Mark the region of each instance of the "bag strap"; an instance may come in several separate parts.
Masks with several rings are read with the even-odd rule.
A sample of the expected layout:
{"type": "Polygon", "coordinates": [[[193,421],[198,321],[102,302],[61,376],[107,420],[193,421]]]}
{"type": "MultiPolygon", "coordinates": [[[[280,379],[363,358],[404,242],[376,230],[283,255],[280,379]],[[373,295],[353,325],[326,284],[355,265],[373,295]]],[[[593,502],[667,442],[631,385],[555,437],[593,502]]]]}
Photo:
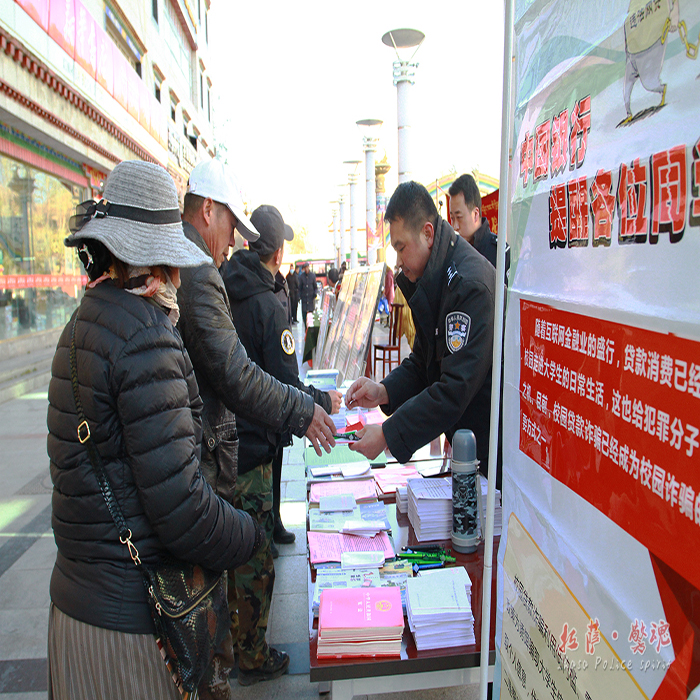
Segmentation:
{"type": "Polygon", "coordinates": [[[77,323],[78,313],[76,312],[71,331],[70,362],[71,384],[79,422],[77,433],[79,442],[85,446],[102,494],[108,509],[117,529],[120,542],[126,546],[135,565],[140,567],[141,563],[138,551],[132,540],[132,532],[127,526],[123,513],[115,497],[99,452],[91,436],[90,430],[79,395],[79,386],[77,374],[77,356],[75,340],[75,332],[77,323]]]}

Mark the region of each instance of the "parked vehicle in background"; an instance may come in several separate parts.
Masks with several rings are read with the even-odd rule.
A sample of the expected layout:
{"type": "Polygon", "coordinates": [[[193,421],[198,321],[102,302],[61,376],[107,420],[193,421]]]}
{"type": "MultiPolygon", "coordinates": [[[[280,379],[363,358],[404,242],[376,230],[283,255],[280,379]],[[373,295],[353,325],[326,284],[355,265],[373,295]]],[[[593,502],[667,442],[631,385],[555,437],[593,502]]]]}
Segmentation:
{"type": "Polygon", "coordinates": [[[329,271],[334,265],[334,261],[330,259],[298,259],[294,264],[298,272],[300,272],[304,265],[308,263],[312,271],[316,277],[317,283],[321,283],[321,289],[328,284],[327,276],[329,271]]]}

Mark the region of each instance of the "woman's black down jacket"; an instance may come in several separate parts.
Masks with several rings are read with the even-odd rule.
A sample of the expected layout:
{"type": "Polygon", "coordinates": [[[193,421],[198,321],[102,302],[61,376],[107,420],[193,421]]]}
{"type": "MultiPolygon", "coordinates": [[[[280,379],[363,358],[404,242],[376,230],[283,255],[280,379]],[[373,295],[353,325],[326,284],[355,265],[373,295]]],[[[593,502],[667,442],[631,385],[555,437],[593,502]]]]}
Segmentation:
{"type": "MultiPolygon", "coordinates": [[[[220,571],[233,568],[248,560],[253,550],[256,529],[251,518],[217,497],[203,478],[199,465],[201,434],[201,402],[191,364],[180,337],[161,308],[151,301],[118,289],[109,281],[87,291],[77,313],[76,340],[80,396],[93,438],[100,453],[117,501],[124,513],[142,561],[155,564],[166,553],[220,571]]],[[[58,553],[51,581],[51,600],[65,614],[95,626],[130,633],[154,632],[141,575],[120,540],[99,488],[86,450],[77,440],[78,421],[71,387],[69,357],[71,322],[61,336],[53,362],[49,394],[48,425],[48,451],[54,488],[52,521],[58,553]]]]}

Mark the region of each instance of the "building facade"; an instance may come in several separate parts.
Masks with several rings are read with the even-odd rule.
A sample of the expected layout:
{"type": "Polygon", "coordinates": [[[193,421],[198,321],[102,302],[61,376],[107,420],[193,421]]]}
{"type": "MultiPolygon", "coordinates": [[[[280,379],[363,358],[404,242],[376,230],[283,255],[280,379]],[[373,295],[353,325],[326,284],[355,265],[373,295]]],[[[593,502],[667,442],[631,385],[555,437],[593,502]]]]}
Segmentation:
{"type": "Polygon", "coordinates": [[[140,159],[162,164],[171,174],[183,199],[188,174],[198,161],[215,156],[212,123],[212,83],[209,71],[209,0],[0,0],[0,340],[63,326],[75,307],[86,281],[75,251],[62,246],[76,203],[100,197],[107,174],[121,160],[140,159]]]}

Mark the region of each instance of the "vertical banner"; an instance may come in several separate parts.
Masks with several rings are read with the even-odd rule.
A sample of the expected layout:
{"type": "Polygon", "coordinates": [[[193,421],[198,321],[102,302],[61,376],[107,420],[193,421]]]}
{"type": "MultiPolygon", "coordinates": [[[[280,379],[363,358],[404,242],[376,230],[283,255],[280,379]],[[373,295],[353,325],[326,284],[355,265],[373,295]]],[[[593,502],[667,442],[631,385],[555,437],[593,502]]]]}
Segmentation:
{"type": "Polygon", "coordinates": [[[49,4],[48,0],[16,0],[17,2],[32,18],[36,22],[46,31],[48,31],[49,11],[49,4]]]}
{"type": "Polygon", "coordinates": [[[503,441],[503,532],[499,552],[496,692],[506,699],[700,698],[700,404],[700,124],[696,116],[700,98],[700,4],[672,0],[616,0],[597,6],[583,0],[517,0],[515,14],[510,177],[503,194],[509,201],[508,239],[512,251],[504,350],[503,441]]]}
{"type": "Polygon", "coordinates": [[[100,27],[96,26],[96,79],[109,94],[113,95],[114,91],[114,74],[113,43],[104,30],[100,27]]]}
{"type": "Polygon", "coordinates": [[[75,59],[88,73],[93,79],[96,78],[97,62],[97,48],[96,25],[95,21],[80,0],[75,0],[75,13],[76,19],[75,42],[75,59]]]}
{"type": "Polygon", "coordinates": [[[113,96],[126,110],[128,106],[128,73],[133,71],[126,59],[116,45],[112,41],[111,45],[112,49],[113,69],[113,96]]]}
{"type": "Polygon", "coordinates": [[[66,52],[72,59],[75,55],[75,7],[74,0],[50,0],[49,5],[49,34],[66,52]]]}
{"type": "Polygon", "coordinates": [[[493,233],[498,234],[498,220],[499,198],[499,191],[498,189],[482,197],[482,216],[486,217],[489,223],[489,228],[493,233]]]}

